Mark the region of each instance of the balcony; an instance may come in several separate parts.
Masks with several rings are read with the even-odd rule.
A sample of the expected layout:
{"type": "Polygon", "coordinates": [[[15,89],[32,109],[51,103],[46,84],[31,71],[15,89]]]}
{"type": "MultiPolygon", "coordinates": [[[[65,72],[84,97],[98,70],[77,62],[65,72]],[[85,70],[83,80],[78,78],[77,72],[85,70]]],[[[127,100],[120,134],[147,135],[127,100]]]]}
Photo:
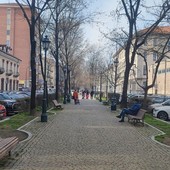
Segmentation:
{"type": "Polygon", "coordinates": [[[11,76],[13,74],[12,70],[6,70],[6,76],[11,76]]]}
{"type": "Polygon", "coordinates": [[[14,78],[19,77],[20,73],[19,75],[19,72],[17,72],[13,74],[13,77],[16,77],[14,78]]]}
{"type": "Polygon", "coordinates": [[[5,71],[6,70],[2,67],[0,67],[0,74],[3,74],[5,71]]]}

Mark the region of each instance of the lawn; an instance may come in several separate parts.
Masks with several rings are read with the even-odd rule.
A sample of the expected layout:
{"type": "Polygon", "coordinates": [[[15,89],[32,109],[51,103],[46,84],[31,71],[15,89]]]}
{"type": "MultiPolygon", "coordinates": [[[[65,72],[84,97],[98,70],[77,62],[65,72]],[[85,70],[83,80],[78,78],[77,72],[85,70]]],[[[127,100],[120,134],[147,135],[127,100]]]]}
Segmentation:
{"type": "Polygon", "coordinates": [[[146,114],[145,117],[145,122],[157,128],[165,133],[164,135],[156,136],[155,139],[160,142],[166,144],[170,146],[170,123],[167,123],[155,118],[151,115],[150,114],[146,114]]]}

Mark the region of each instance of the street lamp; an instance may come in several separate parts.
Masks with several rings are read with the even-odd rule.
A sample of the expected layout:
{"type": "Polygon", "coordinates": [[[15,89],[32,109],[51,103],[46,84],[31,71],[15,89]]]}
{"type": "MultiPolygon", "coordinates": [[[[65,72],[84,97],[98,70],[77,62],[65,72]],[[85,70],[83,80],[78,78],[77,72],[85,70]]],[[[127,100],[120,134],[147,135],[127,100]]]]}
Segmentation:
{"type": "Polygon", "coordinates": [[[71,93],[70,80],[70,71],[71,73],[70,65],[68,65],[67,70],[68,76],[67,74],[68,82],[68,88],[67,101],[69,104],[71,101],[71,93]]]}
{"type": "Polygon", "coordinates": [[[117,81],[117,68],[119,63],[118,58],[115,58],[114,62],[115,68],[115,78],[114,91],[114,95],[116,95],[116,91],[117,81]]]}
{"type": "Polygon", "coordinates": [[[115,77],[114,90],[114,95],[111,100],[111,111],[116,110],[116,100],[117,102],[116,93],[117,79],[117,72],[118,62],[119,64],[118,58],[115,58],[114,62],[115,68],[115,77]]]}
{"type": "Polygon", "coordinates": [[[47,89],[46,74],[46,56],[49,46],[50,42],[47,35],[46,34],[45,38],[43,38],[42,42],[43,48],[45,52],[44,65],[44,81],[43,98],[42,107],[41,122],[47,122],[47,112],[46,114],[47,106],[47,89]]]}
{"type": "Polygon", "coordinates": [[[99,101],[102,102],[102,71],[100,74],[100,90],[99,101]]]}
{"type": "Polygon", "coordinates": [[[66,64],[63,68],[64,74],[64,99],[63,104],[67,104],[66,103],[67,89],[67,74],[66,76],[67,72],[67,67],[66,64]]]}

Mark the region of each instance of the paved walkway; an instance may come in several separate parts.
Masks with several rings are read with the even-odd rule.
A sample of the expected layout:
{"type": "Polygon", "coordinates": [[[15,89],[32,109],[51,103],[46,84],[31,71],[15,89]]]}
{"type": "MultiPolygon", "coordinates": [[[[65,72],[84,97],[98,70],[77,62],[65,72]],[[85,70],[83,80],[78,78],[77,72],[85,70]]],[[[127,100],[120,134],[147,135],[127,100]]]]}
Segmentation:
{"type": "Polygon", "coordinates": [[[127,122],[119,123],[115,113],[110,111],[109,107],[103,106],[100,102],[93,100],[81,100],[81,104],[79,105],[70,104],[64,105],[65,109],[55,115],[49,116],[47,123],[41,123],[40,117],[21,129],[32,132],[32,138],[24,142],[20,143],[14,151],[18,156],[10,160],[6,166],[6,170],[12,169],[13,170],[170,170],[170,148],[161,145],[151,140],[151,136],[158,133],[156,130],[148,126],[143,127],[141,126],[133,126],[127,122]]]}

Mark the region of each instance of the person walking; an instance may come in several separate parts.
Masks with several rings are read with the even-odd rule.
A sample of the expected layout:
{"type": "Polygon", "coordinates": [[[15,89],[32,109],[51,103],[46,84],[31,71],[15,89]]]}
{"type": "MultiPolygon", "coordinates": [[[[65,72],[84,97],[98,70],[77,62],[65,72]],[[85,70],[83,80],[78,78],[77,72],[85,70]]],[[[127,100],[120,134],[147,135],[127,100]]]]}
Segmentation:
{"type": "Polygon", "coordinates": [[[74,90],[73,95],[75,105],[76,103],[77,105],[78,98],[78,94],[77,90],[74,90]]]}
{"type": "Polygon", "coordinates": [[[93,89],[90,93],[91,99],[93,99],[94,91],[93,93],[93,89]]]}

